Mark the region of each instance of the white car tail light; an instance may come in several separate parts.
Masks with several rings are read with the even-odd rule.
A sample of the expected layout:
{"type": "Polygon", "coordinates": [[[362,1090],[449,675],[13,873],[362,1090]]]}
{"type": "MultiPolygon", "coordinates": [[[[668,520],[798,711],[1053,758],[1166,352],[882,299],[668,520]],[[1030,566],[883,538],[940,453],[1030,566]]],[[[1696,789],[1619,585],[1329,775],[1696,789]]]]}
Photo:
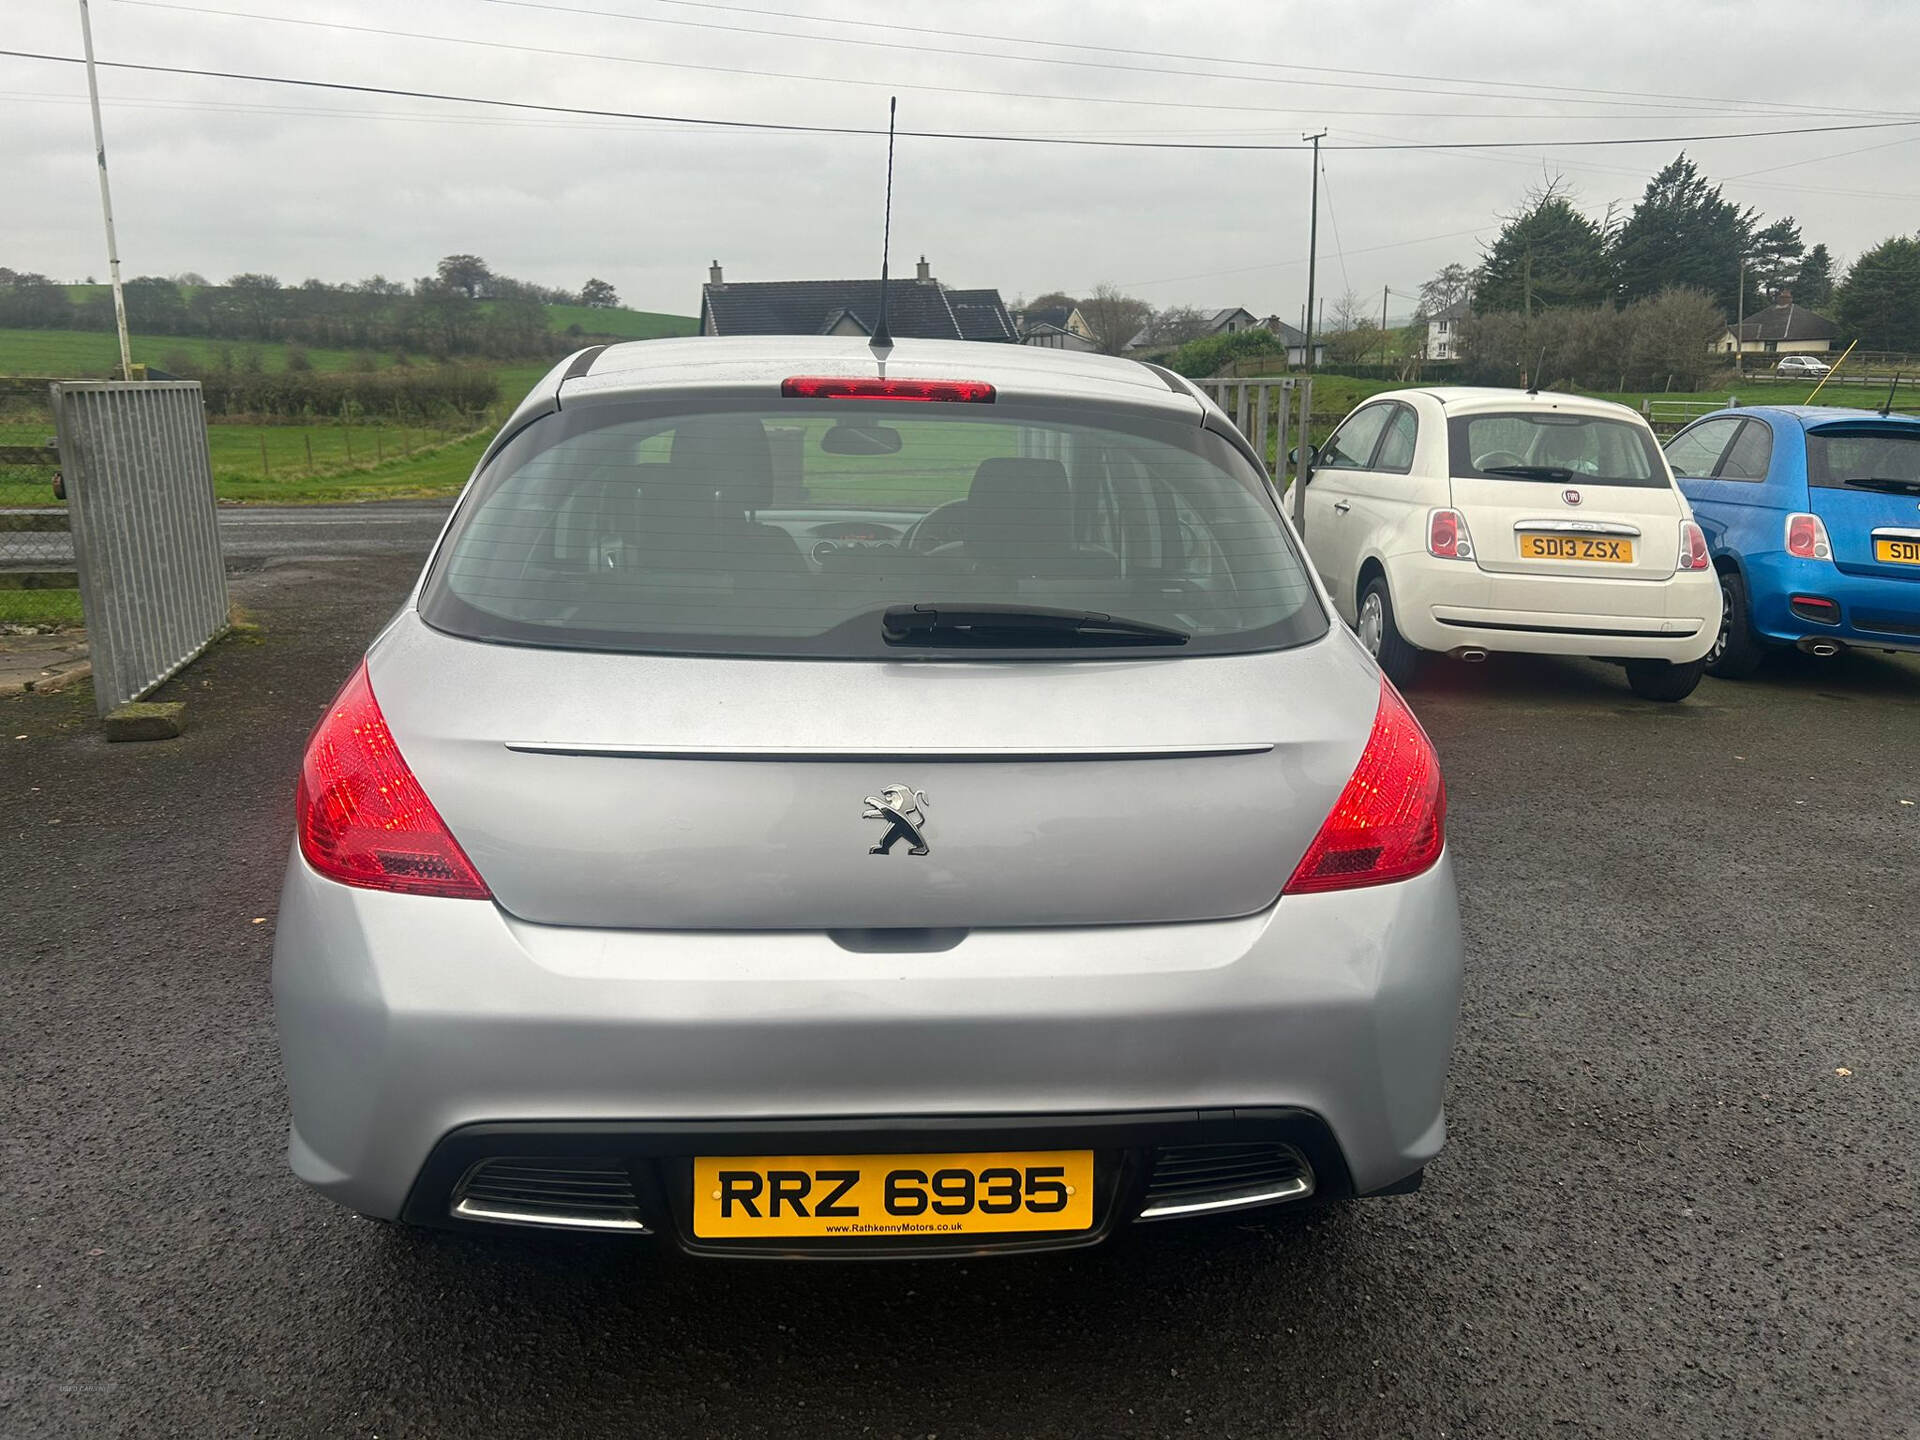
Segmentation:
{"type": "Polygon", "coordinates": [[[296,794],[296,820],[301,851],[310,866],[327,878],[361,888],[454,898],[489,899],[491,894],[408,767],[376,702],[364,660],[331,705],[308,743],[296,794]]]}
{"type": "Polygon", "coordinates": [[[1695,520],[1681,521],[1678,569],[1682,571],[1704,571],[1710,568],[1711,562],[1703,530],[1695,520]]]}
{"type": "Polygon", "coordinates": [[[1787,517],[1785,527],[1785,544],[1788,554],[1801,558],[1831,560],[1832,551],[1826,527],[1819,516],[1808,513],[1793,513],[1787,517]]]}
{"type": "Polygon", "coordinates": [[[1430,555],[1439,558],[1470,560],[1474,558],[1473,544],[1464,516],[1455,509],[1441,508],[1430,511],[1428,549],[1430,555]]]}
{"type": "Polygon", "coordinates": [[[1343,791],[1285,887],[1283,894],[1313,893],[1377,885],[1405,879],[1426,871],[1438,860],[1444,846],[1445,788],[1434,748],[1399,693],[1383,677],[1379,704],[1368,742],[1343,791]]]}

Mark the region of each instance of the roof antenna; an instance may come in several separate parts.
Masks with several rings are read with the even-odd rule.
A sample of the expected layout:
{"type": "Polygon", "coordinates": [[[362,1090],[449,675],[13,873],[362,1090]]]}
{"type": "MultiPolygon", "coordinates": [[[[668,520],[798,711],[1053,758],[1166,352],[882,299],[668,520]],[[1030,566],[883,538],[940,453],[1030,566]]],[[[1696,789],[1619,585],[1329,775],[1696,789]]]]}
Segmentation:
{"type": "Polygon", "coordinates": [[[1537,395],[1541,386],[1541,372],[1544,368],[1545,350],[1544,345],[1540,352],[1538,362],[1530,379],[1526,392],[1530,395],[1537,395]]]}
{"type": "Polygon", "coordinates": [[[1902,374],[1896,370],[1889,388],[1888,394],[1878,414],[1883,418],[1889,417],[1896,389],[1902,374]]]}
{"type": "Polygon", "coordinates": [[[888,262],[890,242],[891,191],[893,176],[894,140],[897,97],[890,97],[889,110],[888,152],[882,265],[877,323],[870,338],[870,347],[877,352],[890,349],[893,343],[888,326],[888,262]]]}

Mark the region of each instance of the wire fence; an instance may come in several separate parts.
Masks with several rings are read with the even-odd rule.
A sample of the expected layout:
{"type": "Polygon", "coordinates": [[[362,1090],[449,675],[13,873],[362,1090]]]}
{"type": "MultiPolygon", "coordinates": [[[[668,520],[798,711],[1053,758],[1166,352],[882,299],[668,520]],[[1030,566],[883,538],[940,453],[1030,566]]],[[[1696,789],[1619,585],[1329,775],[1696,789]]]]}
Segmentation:
{"type": "Polygon", "coordinates": [[[0,385],[0,628],[38,629],[81,624],[81,607],[71,534],[60,480],[59,459],[46,382],[8,380],[0,385]]]}

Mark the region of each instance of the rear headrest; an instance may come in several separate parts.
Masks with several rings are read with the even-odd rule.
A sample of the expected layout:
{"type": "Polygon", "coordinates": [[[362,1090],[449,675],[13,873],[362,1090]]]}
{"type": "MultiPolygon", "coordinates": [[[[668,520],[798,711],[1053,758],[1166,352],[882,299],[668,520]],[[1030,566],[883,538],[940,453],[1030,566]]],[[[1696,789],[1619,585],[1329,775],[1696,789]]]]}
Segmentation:
{"type": "Polygon", "coordinates": [[[973,479],[963,514],[968,546],[1021,556],[1040,556],[1068,549],[1073,541],[1072,496],[1063,464],[1053,459],[998,457],[981,461],[973,479]]]}
{"type": "Polygon", "coordinates": [[[684,419],[675,428],[670,460],[676,473],[676,483],[713,490],[744,511],[768,507],[774,497],[771,446],[762,424],[752,416],[714,415],[684,419]]]}

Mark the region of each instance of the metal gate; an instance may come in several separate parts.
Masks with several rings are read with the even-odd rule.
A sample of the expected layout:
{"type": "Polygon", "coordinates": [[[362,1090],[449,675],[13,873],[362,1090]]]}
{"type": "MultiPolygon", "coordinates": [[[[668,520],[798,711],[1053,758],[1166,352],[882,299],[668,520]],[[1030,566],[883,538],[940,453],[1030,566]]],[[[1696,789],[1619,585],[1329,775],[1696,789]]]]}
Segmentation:
{"type": "Polygon", "coordinates": [[[229,603],[216,519],[201,388],[197,382],[59,382],[50,387],[76,565],[92,660],[97,708],[102,715],[151,691],[199,655],[229,625],[229,603]]]}

